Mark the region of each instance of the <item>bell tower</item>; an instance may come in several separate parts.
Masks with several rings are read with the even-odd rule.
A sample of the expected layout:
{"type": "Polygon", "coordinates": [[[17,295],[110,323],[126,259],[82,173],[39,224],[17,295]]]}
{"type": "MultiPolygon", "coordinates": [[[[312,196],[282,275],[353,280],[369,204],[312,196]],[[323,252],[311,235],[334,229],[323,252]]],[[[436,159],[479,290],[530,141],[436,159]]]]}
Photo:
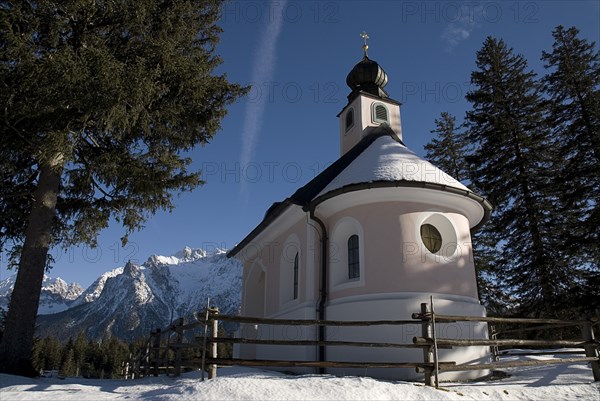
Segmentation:
{"type": "Polygon", "coordinates": [[[377,63],[369,58],[367,40],[369,36],[364,32],[360,35],[363,39],[363,59],[355,65],[346,78],[346,82],[352,91],[348,96],[348,103],[338,115],[340,126],[340,154],[344,154],[360,141],[374,127],[386,124],[394,131],[401,141],[402,135],[400,115],[400,103],[390,98],[384,89],[388,81],[387,73],[377,63]]]}

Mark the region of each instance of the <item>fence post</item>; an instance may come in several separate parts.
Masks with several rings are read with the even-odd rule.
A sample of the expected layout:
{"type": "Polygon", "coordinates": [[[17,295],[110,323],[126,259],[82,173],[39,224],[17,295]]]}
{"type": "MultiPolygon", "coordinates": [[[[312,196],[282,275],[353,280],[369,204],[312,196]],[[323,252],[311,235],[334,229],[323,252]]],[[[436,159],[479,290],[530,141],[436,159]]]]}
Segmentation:
{"type": "MultiPolygon", "coordinates": [[[[489,348],[491,348],[492,356],[494,362],[498,362],[499,360],[499,349],[497,345],[494,345],[489,348]]],[[[489,325],[490,337],[493,340],[497,340],[497,336],[498,334],[496,330],[495,325],[489,325]]]]}
{"type": "Polygon", "coordinates": [[[160,352],[161,340],[161,330],[159,327],[155,332],[154,336],[153,349],[153,366],[154,370],[153,374],[156,378],[159,374],[160,352]]]}
{"type": "MultiPolygon", "coordinates": [[[[593,328],[593,321],[588,318],[582,326],[582,339],[585,341],[593,341],[595,338],[593,328]]],[[[600,381],[600,359],[590,363],[591,364],[594,381],[600,381]]],[[[599,357],[596,347],[592,344],[584,346],[586,357],[599,357]]]]}
{"type": "MultiPolygon", "coordinates": [[[[122,363],[122,367],[123,371],[122,375],[126,381],[127,380],[129,379],[130,362],[128,361],[123,361],[122,363]]],[[[131,355],[130,353],[130,357],[131,359],[131,355]]]]}
{"type": "MultiPolygon", "coordinates": [[[[218,319],[219,309],[215,307],[209,310],[212,330],[212,337],[213,339],[218,337],[218,319]]],[[[218,357],[217,350],[218,343],[214,341],[210,343],[210,357],[215,360],[218,357]]],[[[211,379],[216,378],[217,374],[217,364],[213,363],[209,366],[208,378],[211,379]]]]}
{"type": "Polygon", "coordinates": [[[131,362],[131,379],[133,380],[137,378],[140,374],[141,360],[141,354],[137,354],[139,355],[132,355],[131,362]]]}
{"type": "Polygon", "coordinates": [[[435,312],[433,300],[433,296],[430,296],[431,316],[431,324],[433,343],[434,372],[435,384],[435,389],[439,388],[439,359],[437,342],[436,331],[435,312]]]}
{"type": "Polygon", "coordinates": [[[210,313],[209,308],[209,304],[208,302],[205,310],[204,327],[204,331],[202,348],[201,361],[201,381],[204,381],[205,371],[205,367],[206,367],[205,363],[206,359],[207,345],[208,330],[210,313]]]}
{"type": "MultiPolygon", "coordinates": [[[[426,316],[429,312],[428,303],[421,303],[421,311],[422,325],[421,323],[422,331],[421,335],[423,338],[432,339],[432,330],[430,317],[426,316]]],[[[424,363],[429,364],[433,363],[433,349],[432,345],[427,347],[423,347],[423,357],[424,363]]],[[[431,367],[424,367],[424,375],[425,385],[432,386],[432,371],[431,367]]]]}
{"type": "Polygon", "coordinates": [[[184,318],[179,318],[176,323],[174,329],[176,333],[176,344],[178,345],[175,349],[175,358],[174,375],[178,378],[181,374],[182,352],[181,344],[183,343],[183,329],[182,329],[184,322],[184,318]]]}

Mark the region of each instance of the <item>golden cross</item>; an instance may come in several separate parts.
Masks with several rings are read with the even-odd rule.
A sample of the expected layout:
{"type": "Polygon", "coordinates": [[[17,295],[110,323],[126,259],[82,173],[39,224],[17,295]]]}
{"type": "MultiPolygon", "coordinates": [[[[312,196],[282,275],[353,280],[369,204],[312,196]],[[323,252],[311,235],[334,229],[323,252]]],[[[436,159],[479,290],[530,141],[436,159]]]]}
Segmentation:
{"type": "Polygon", "coordinates": [[[365,31],[363,31],[360,35],[363,39],[364,45],[363,43],[364,57],[368,57],[367,50],[368,50],[367,39],[369,39],[369,37],[365,31]]]}

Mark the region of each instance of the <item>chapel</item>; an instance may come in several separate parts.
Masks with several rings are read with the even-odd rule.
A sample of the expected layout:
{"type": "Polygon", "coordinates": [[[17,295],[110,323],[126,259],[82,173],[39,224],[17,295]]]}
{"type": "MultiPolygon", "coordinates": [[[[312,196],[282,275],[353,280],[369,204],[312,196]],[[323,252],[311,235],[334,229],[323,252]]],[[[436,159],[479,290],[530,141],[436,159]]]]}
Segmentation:
{"type": "MultiPolygon", "coordinates": [[[[275,203],[266,211],[264,218],[227,256],[239,258],[243,264],[242,315],[269,318],[347,320],[395,320],[408,319],[433,297],[437,314],[485,316],[486,311],[479,301],[470,235],[489,218],[492,208],[489,202],[443,171],[418,156],[404,145],[399,102],[391,98],[385,89],[389,77],[379,64],[368,57],[366,38],[364,33],[363,57],[348,73],[346,82],[350,90],[347,104],[339,113],[340,157],[329,167],[286,199],[275,203]]],[[[346,361],[423,361],[422,351],[417,349],[378,349],[354,347],[292,346],[286,348],[252,344],[240,344],[234,349],[238,358],[346,361]]],[[[246,338],[396,342],[410,343],[421,332],[417,326],[340,327],[315,330],[300,326],[287,327],[248,325],[239,328],[246,338]]],[[[448,338],[485,339],[488,332],[486,323],[468,322],[438,325],[438,335],[448,338]]],[[[439,350],[440,360],[468,363],[487,361],[490,350],[484,346],[439,350]]],[[[422,377],[411,369],[371,369],[367,370],[327,369],[332,374],[364,375],[399,380],[417,380],[422,377]]],[[[466,379],[484,375],[485,371],[442,373],[441,380],[466,379]]]]}

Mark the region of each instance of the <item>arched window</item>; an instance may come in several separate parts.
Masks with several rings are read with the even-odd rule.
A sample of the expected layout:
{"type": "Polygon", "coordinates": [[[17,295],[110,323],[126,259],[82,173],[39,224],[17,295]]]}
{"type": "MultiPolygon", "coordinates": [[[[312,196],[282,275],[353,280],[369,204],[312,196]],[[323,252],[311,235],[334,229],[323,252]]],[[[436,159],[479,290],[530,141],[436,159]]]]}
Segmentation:
{"type": "Polygon", "coordinates": [[[348,253],[348,279],[358,279],[360,276],[360,270],[359,247],[359,239],[358,235],[351,235],[348,239],[347,243],[348,253]]]}
{"type": "Polygon", "coordinates": [[[281,308],[285,308],[287,303],[298,301],[300,293],[301,269],[300,261],[301,255],[301,246],[299,238],[296,234],[289,235],[281,249],[280,262],[279,287],[279,300],[281,308]]]}
{"type": "Polygon", "coordinates": [[[293,299],[297,299],[298,297],[298,286],[299,266],[299,255],[297,252],[294,259],[293,272],[293,299]]]}
{"type": "Polygon", "coordinates": [[[350,108],[347,113],[345,119],[345,130],[347,131],[354,126],[354,112],[353,108],[350,108]]]}
{"type": "Polygon", "coordinates": [[[369,253],[365,251],[364,242],[365,235],[361,223],[353,217],[347,216],[338,220],[334,225],[330,232],[329,271],[329,282],[331,291],[337,291],[346,288],[360,287],[365,285],[366,272],[365,271],[365,256],[369,253]]]}
{"type": "Polygon", "coordinates": [[[382,103],[374,103],[372,107],[372,121],[375,123],[387,123],[389,122],[388,118],[389,114],[386,106],[382,103]]]}

